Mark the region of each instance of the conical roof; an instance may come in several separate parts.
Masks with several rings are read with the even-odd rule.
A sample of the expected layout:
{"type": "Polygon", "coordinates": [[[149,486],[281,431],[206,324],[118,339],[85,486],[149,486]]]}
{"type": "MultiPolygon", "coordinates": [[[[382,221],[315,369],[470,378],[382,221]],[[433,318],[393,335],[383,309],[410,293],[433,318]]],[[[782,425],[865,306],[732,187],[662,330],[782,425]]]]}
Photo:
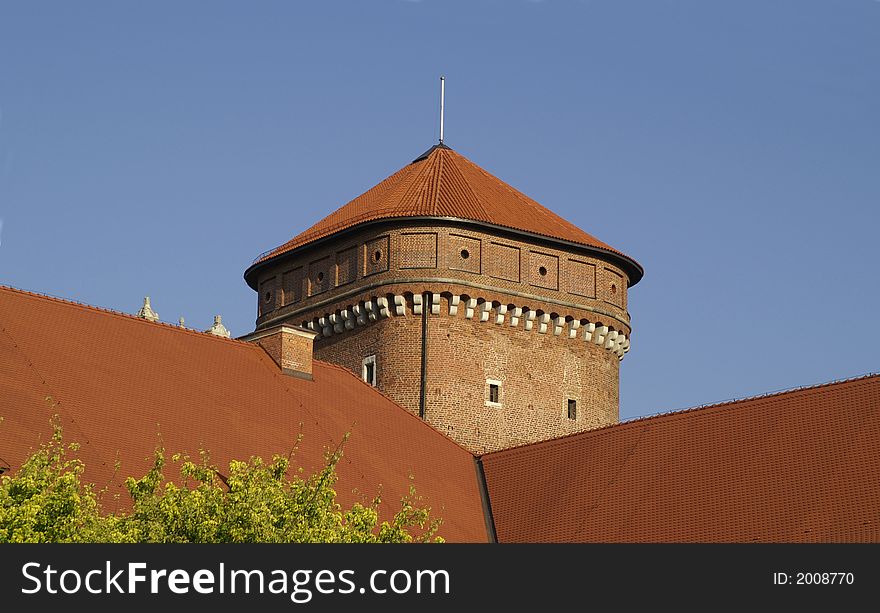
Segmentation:
{"type": "Polygon", "coordinates": [[[562,218],[445,145],[441,144],[433,147],[412,162],[284,244],[258,257],[246,275],[263,262],[331,235],[365,223],[388,219],[413,218],[438,218],[466,220],[583,246],[612,255],[625,266],[632,285],[642,277],[642,268],[632,259],[562,218]]]}

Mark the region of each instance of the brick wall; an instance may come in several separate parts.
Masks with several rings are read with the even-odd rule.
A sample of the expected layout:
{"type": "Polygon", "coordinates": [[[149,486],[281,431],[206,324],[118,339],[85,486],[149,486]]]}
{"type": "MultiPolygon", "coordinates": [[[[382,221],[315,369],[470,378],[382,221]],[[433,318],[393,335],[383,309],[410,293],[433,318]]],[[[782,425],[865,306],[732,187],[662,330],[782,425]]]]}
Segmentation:
{"type": "MultiPolygon", "coordinates": [[[[273,284],[284,277],[297,278],[297,268],[304,267],[307,277],[302,283],[301,299],[293,302],[298,296],[285,290],[282,301],[258,304],[257,328],[272,325],[287,317],[369,287],[413,279],[455,282],[492,288],[518,296],[523,295],[607,314],[618,322],[608,324],[617,329],[630,326],[626,307],[627,279],[623,270],[612,262],[573,248],[567,250],[469,229],[464,227],[390,223],[373,229],[357,231],[333,241],[284,256],[260,273],[258,285],[273,284]],[[350,254],[353,247],[358,253],[358,279],[333,287],[333,263],[344,254],[350,254]]],[[[508,302],[523,303],[523,297],[508,302]]]]}
{"type": "Polygon", "coordinates": [[[619,355],[581,337],[569,338],[567,323],[563,334],[554,335],[552,323],[540,334],[537,323],[527,331],[524,314],[517,326],[510,325],[514,307],[606,326],[629,337],[631,331],[626,306],[627,277],[612,260],[576,248],[566,249],[541,241],[529,242],[453,224],[449,226],[397,223],[360,231],[286,257],[261,273],[259,287],[285,286],[277,306],[262,302],[257,328],[288,321],[296,326],[335,316],[335,331],[314,341],[314,358],[341,365],[361,377],[364,357],[376,355],[377,387],[408,410],[418,415],[421,384],[421,316],[415,313],[414,296],[426,291],[443,295],[438,314],[428,314],[426,421],[470,450],[481,453],[611,424],[618,420],[619,355]],[[378,297],[388,299],[390,316],[352,326],[351,311],[378,297]],[[473,296],[491,305],[491,317],[482,322],[478,313],[466,319],[465,301],[473,296]],[[501,382],[500,406],[486,404],[489,379],[501,382]],[[405,296],[404,315],[395,314],[394,296],[405,296]],[[315,275],[327,267],[336,263],[336,274],[325,274],[317,286],[315,275]],[[576,419],[568,419],[568,399],[577,401],[576,419]],[[459,296],[458,312],[450,315],[450,297],[459,296]],[[355,279],[347,271],[340,282],[339,267],[358,271],[355,279]],[[292,290],[288,301],[287,279],[302,292],[292,290]],[[347,313],[349,326],[339,324],[347,313]],[[352,254],[360,258],[354,267],[352,254]]]}
{"type": "Polygon", "coordinates": [[[486,323],[465,319],[461,316],[428,316],[428,379],[425,418],[430,423],[470,450],[480,453],[546,439],[614,423],[618,420],[618,383],[619,361],[617,356],[593,344],[486,323]],[[500,406],[488,405],[488,379],[500,382],[500,406]],[[566,402],[569,398],[577,400],[577,419],[568,419],[566,402]]]}
{"type": "MultiPolygon", "coordinates": [[[[581,334],[571,339],[566,334],[554,335],[550,329],[542,335],[536,326],[527,332],[523,321],[512,327],[509,313],[502,323],[496,323],[497,308],[486,321],[480,321],[480,306],[471,319],[466,318],[466,307],[460,300],[456,315],[450,315],[450,298],[463,288],[444,286],[437,315],[430,314],[430,305],[424,305],[428,312],[426,420],[471,451],[486,452],[615,423],[618,419],[618,355],[582,338],[581,334]],[[489,379],[500,382],[501,406],[486,406],[489,379]],[[577,400],[577,416],[569,420],[567,399],[577,400]]],[[[340,365],[361,376],[364,357],[376,355],[377,387],[412,413],[418,415],[421,383],[421,316],[414,312],[413,292],[406,284],[385,287],[405,297],[404,315],[394,315],[315,341],[315,358],[340,365]]]]}

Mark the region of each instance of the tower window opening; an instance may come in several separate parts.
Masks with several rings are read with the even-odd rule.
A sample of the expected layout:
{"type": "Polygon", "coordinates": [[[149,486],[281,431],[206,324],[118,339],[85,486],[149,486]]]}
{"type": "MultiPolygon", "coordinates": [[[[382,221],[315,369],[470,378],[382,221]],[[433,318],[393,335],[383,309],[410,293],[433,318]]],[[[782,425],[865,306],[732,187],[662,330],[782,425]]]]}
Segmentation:
{"type": "Polygon", "coordinates": [[[371,355],[364,358],[362,365],[362,377],[365,382],[374,387],[376,386],[376,355],[371,355]]]}
{"type": "Polygon", "coordinates": [[[468,250],[466,249],[462,249],[460,253],[461,258],[464,259],[468,259],[470,255],[468,250]]]}
{"type": "Polygon", "coordinates": [[[488,398],[486,401],[486,406],[501,406],[501,399],[500,395],[501,391],[501,381],[487,380],[488,392],[488,398]]]}
{"type": "Polygon", "coordinates": [[[374,259],[375,262],[379,262],[381,260],[382,256],[382,252],[380,250],[376,250],[373,255],[374,259]]]}
{"type": "Polygon", "coordinates": [[[319,272],[317,275],[317,280],[319,283],[323,281],[324,277],[324,273],[323,272],[319,272]]]}
{"type": "Polygon", "coordinates": [[[617,289],[615,284],[612,284],[611,287],[611,293],[612,295],[616,294],[617,289]]]}
{"type": "Polygon", "coordinates": [[[568,419],[573,420],[577,420],[577,401],[574,399],[567,399],[567,415],[568,419]]]}
{"type": "Polygon", "coordinates": [[[271,301],[272,296],[272,292],[271,291],[267,291],[264,296],[265,300],[267,303],[271,301]]]}
{"type": "Polygon", "coordinates": [[[547,274],[547,268],[543,266],[541,266],[538,271],[541,276],[546,276],[547,274]]]}

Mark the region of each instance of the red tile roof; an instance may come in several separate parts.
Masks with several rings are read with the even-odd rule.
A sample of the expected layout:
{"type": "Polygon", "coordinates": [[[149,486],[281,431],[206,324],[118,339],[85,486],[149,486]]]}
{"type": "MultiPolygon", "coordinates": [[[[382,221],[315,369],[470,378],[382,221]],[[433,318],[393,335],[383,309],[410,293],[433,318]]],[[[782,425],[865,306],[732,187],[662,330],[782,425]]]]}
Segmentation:
{"type": "Polygon", "coordinates": [[[880,542],[880,376],[875,376],[659,416],[486,455],[482,458],[499,542],[827,542],[880,542]]]}
{"type": "MultiPolygon", "coordinates": [[[[297,458],[309,471],[318,468],[346,430],[354,432],[339,468],[338,491],[341,504],[372,498],[379,486],[391,512],[413,476],[420,493],[444,520],[442,534],[452,541],[483,541],[487,538],[472,455],[343,369],[315,361],[313,382],[283,375],[260,347],[0,286],[0,417],[0,465],[18,466],[38,442],[49,437],[48,419],[54,409],[61,417],[68,440],[80,441],[88,479],[124,496],[123,477],[147,470],[159,432],[167,450],[195,452],[206,447],[220,468],[232,459],[287,451],[301,431],[304,435],[297,458]],[[117,455],[122,461],[122,471],[113,471],[117,455]],[[46,396],[58,404],[51,410],[46,396]]],[[[750,542],[880,541],[880,376],[875,376],[658,416],[490,454],[482,457],[498,541],[617,542],[750,542]]]]}
{"type": "MultiPolygon", "coordinates": [[[[56,402],[67,440],[81,441],[87,479],[127,498],[122,481],[129,475],[141,475],[149,467],[159,432],[168,451],[196,454],[201,446],[210,451],[212,460],[222,469],[230,460],[288,452],[301,431],[304,436],[296,458],[310,471],[322,466],[325,449],[335,448],[345,431],[353,432],[338,470],[340,479],[336,487],[341,504],[371,499],[381,487],[385,515],[395,511],[413,476],[417,491],[443,520],[440,534],[452,541],[485,541],[487,537],[473,455],[341,368],[315,361],[313,382],[284,375],[261,347],[132,317],[0,286],[0,417],[0,458],[15,469],[38,443],[50,436],[48,395],[56,402]],[[120,473],[113,472],[117,454],[123,462],[120,473]]],[[[113,507],[111,496],[104,501],[113,507]]]]}
{"type": "Polygon", "coordinates": [[[475,221],[578,244],[617,256],[630,272],[631,284],[636,283],[642,277],[642,269],[635,261],[567,221],[447,147],[440,145],[395,173],[286,243],[259,257],[255,265],[333,234],[370,221],[398,218],[427,217],[452,218],[475,221]]]}

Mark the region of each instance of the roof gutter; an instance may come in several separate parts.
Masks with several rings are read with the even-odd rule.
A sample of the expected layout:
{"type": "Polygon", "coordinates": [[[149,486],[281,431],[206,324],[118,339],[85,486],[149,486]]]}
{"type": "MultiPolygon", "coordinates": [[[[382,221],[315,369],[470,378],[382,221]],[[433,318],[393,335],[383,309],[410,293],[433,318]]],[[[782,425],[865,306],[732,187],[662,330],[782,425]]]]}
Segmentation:
{"type": "Polygon", "coordinates": [[[497,536],[486,479],[481,457],[474,456],[475,467],[477,475],[478,486],[479,486],[483,512],[488,539],[490,543],[498,543],[497,536]]]}

